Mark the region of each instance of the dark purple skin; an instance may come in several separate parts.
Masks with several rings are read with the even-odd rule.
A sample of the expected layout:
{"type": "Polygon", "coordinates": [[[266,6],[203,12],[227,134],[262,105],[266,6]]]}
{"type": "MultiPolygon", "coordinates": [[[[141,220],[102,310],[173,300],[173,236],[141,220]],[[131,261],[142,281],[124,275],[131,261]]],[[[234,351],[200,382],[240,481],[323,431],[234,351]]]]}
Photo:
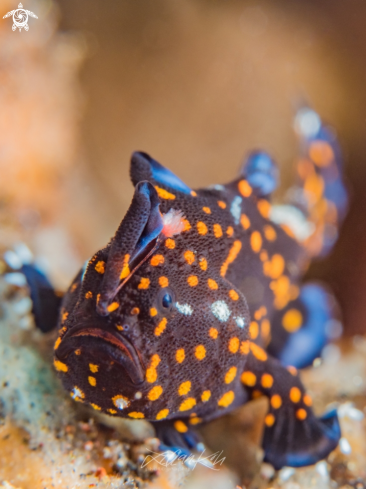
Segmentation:
{"type": "MultiPolygon", "coordinates": [[[[271,221],[269,198],[261,186],[249,185],[254,181],[244,167],[239,178],[224,186],[193,191],[168,170],[144,153],[134,153],[131,164],[131,178],[136,190],[131,205],[112,241],[89,260],[85,271],[80,271],[65,295],[59,322],[59,337],[55,345],[55,365],[64,386],[73,398],[111,416],[147,419],[153,423],[164,448],[193,450],[199,441],[193,426],[222,415],[260,395],[266,395],[270,400],[263,441],[266,459],[277,468],[287,465],[300,466],[315,463],[336,447],[340,434],[336,412],[331,412],[319,419],[313,415],[310,397],[306,394],[295,367],[310,364],[325,344],[325,320],[331,318],[332,312],[323,299],[309,299],[300,281],[314,252],[314,245],[325,222],[323,215],[315,220],[314,240],[301,241],[295,238],[289,228],[271,221]],[[326,318],[316,325],[314,311],[324,311],[326,318]],[[284,356],[289,348],[294,360],[289,363],[284,356]],[[173,210],[174,230],[167,221],[173,210]],[[305,350],[305,357],[295,365],[305,350]],[[298,317],[302,324],[295,324],[298,317]]],[[[307,183],[301,181],[298,187],[302,192],[307,183]]],[[[312,163],[317,175],[322,175],[321,170],[312,163]]],[[[327,188],[325,179],[322,200],[327,188]]]]}

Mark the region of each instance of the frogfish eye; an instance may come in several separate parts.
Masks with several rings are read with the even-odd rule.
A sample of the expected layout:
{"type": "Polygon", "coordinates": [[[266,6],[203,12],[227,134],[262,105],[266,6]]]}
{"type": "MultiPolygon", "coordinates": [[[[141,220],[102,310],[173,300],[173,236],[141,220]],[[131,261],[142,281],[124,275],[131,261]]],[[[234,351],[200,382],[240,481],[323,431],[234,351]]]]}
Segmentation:
{"type": "Polygon", "coordinates": [[[172,298],[172,296],[168,293],[166,293],[162,298],[162,307],[165,309],[170,309],[171,306],[173,301],[172,298]]]}

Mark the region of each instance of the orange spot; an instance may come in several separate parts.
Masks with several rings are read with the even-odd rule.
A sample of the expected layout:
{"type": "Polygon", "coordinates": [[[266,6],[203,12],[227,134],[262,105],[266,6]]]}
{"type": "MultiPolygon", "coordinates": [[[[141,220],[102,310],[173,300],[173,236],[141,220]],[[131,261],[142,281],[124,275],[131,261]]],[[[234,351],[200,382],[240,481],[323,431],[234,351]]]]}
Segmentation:
{"type": "Polygon", "coordinates": [[[207,266],[208,266],[206,258],[202,257],[200,257],[199,260],[199,265],[201,269],[201,270],[205,271],[207,270],[207,266]]]}
{"type": "Polygon", "coordinates": [[[182,219],[184,227],[183,228],[183,232],[188,231],[191,229],[191,226],[188,220],[184,218],[182,219]]]}
{"type": "Polygon", "coordinates": [[[187,278],[187,280],[188,284],[192,287],[198,286],[197,285],[199,281],[197,276],[192,275],[187,278]]]}
{"type": "Polygon", "coordinates": [[[163,318],[159,323],[157,327],[155,329],[154,333],[156,336],[160,336],[164,331],[166,327],[167,323],[167,319],[165,318],[163,318]]]}
{"type": "Polygon", "coordinates": [[[243,197],[248,197],[251,195],[252,191],[252,189],[248,182],[245,180],[241,180],[240,182],[239,180],[238,187],[239,191],[243,197]]]}
{"type": "Polygon", "coordinates": [[[218,336],[218,331],[217,329],[212,327],[209,331],[209,335],[212,339],[216,339],[218,336]]]}
{"type": "Polygon", "coordinates": [[[218,406],[226,408],[227,407],[234,401],[235,397],[235,395],[233,391],[228,391],[220,398],[218,402],[218,406]]]}
{"type": "Polygon", "coordinates": [[[299,388],[297,387],[292,387],[290,390],[289,396],[291,401],[294,403],[298,403],[301,399],[301,392],[299,388]]]}
{"type": "Polygon", "coordinates": [[[167,277],[163,276],[162,276],[160,277],[159,278],[159,284],[162,288],[170,286],[169,285],[169,279],[167,277]]]}
{"type": "Polygon", "coordinates": [[[156,420],[159,420],[164,419],[168,416],[169,412],[169,409],[164,409],[160,411],[159,411],[157,415],[156,416],[156,420]]]}
{"type": "Polygon", "coordinates": [[[161,360],[158,354],[154,354],[151,359],[150,364],[146,371],[146,378],[147,382],[152,383],[156,382],[157,377],[157,373],[156,369],[161,360]]]}
{"type": "Polygon", "coordinates": [[[293,366],[288,366],[287,369],[291,374],[291,375],[296,376],[297,374],[297,369],[293,366]]]}
{"type": "Polygon", "coordinates": [[[327,143],[323,141],[317,140],[319,141],[314,141],[311,145],[309,149],[309,156],[317,166],[322,167],[328,166],[334,159],[334,153],[332,147],[327,143]]]}
{"type": "Polygon", "coordinates": [[[228,226],[227,231],[226,229],[226,233],[228,237],[232,237],[234,232],[234,230],[232,226],[228,226]]]}
{"type": "Polygon", "coordinates": [[[155,308],[150,308],[150,316],[153,317],[157,315],[157,309],[155,308]]]}
{"type": "Polygon", "coordinates": [[[179,411],[184,411],[192,409],[196,404],[196,400],[193,398],[187,398],[181,403],[179,407],[179,411]]]}
{"type": "Polygon", "coordinates": [[[99,366],[95,364],[89,363],[89,368],[92,373],[97,373],[99,369],[99,366]]]}
{"type": "Polygon", "coordinates": [[[242,341],[240,345],[240,353],[244,355],[247,355],[249,353],[250,345],[248,340],[244,341],[242,341]]]}
{"type": "Polygon", "coordinates": [[[246,371],[242,373],[241,378],[241,382],[245,385],[249,386],[250,387],[254,387],[256,383],[256,375],[253,373],[249,371],[246,371]]]}
{"type": "Polygon", "coordinates": [[[216,290],[218,289],[218,285],[216,281],[212,279],[209,278],[207,282],[208,282],[208,285],[211,290],[216,290]]]}
{"type": "Polygon", "coordinates": [[[90,291],[89,291],[85,294],[85,298],[88,299],[92,298],[93,296],[92,292],[90,291]]]}
{"type": "Polygon", "coordinates": [[[178,388],[178,394],[181,396],[186,395],[191,389],[191,383],[190,381],[186,381],[182,383],[181,383],[178,388]]]}
{"type": "Polygon", "coordinates": [[[305,394],[303,398],[303,401],[305,405],[309,407],[312,406],[312,398],[307,394],[305,394]]]}
{"type": "Polygon", "coordinates": [[[205,358],[206,354],[206,350],[204,346],[205,345],[199,345],[195,347],[195,356],[198,360],[202,360],[205,358]]]}
{"type": "Polygon", "coordinates": [[[268,254],[266,250],[262,250],[260,253],[260,260],[263,261],[267,261],[268,259],[268,254]]]}
{"type": "Polygon", "coordinates": [[[208,231],[208,229],[205,223],[201,221],[200,220],[197,224],[197,230],[200,235],[206,235],[208,231]]]}
{"type": "Polygon", "coordinates": [[[236,337],[232,337],[229,341],[228,347],[229,351],[233,354],[237,353],[238,349],[239,349],[239,345],[240,343],[238,338],[236,337]]]}
{"type": "Polygon", "coordinates": [[[279,278],[282,274],[284,270],[285,266],[285,262],[283,257],[279,254],[274,254],[276,255],[273,255],[272,259],[268,261],[265,261],[263,265],[263,271],[265,275],[271,278],[275,279],[279,278]]]}
{"type": "Polygon", "coordinates": [[[272,226],[268,225],[265,225],[263,229],[264,234],[265,238],[269,241],[273,241],[276,239],[277,235],[275,230],[272,226]]]}
{"type": "Polygon", "coordinates": [[[112,409],[108,409],[107,411],[111,414],[115,414],[118,412],[116,410],[112,409]]]}
{"type": "Polygon", "coordinates": [[[222,229],[220,225],[221,224],[214,224],[213,227],[214,234],[216,238],[218,238],[222,237],[223,233],[222,229]]]}
{"type": "Polygon", "coordinates": [[[103,274],[104,274],[105,270],[105,262],[103,261],[98,261],[95,266],[95,269],[98,273],[103,274]]]}
{"type": "Polygon", "coordinates": [[[202,210],[207,214],[211,214],[211,209],[208,207],[203,207],[202,210]]]}
{"type": "Polygon", "coordinates": [[[192,195],[190,196],[197,197],[197,193],[193,190],[191,190],[190,194],[192,195]]]}
{"type": "Polygon", "coordinates": [[[140,309],[138,307],[134,307],[131,311],[131,315],[138,315],[140,313],[140,309]]]}
{"type": "Polygon", "coordinates": [[[271,327],[270,322],[268,319],[263,319],[261,323],[261,333],[263,338],[266,339],[269,337],[271,331],[271,327]]]}
{"type": "Polygon", "coordinates": [[[272,376],[269,374],[266,373],[262,375],[261,382],[263,388],[270,389],[273,385],[274,380],[272,376]]]}
{"type": "Polygon", "coordinates": [[[150,282],[149,278],[141,278],[140,282],[138,286],[138,289],[147,289],[149,288],[150,282]]]}
{"type": "Polygon", "coordinates": [[[282,399],[280,395],[276,394],[274,394],[271,398],[270,402],[272,407],[275,409],[279,409],[281,407],[282,403],[282,399]]]}
{"type": "Polygon", "coordinates": [[[249,229],[250,225],[250,221],[247,215],[243,214],[242,213],[240,220],[242,226],[244,230],[245,230],[249,229]]]}
{"type": "Polygon", "coordinates": [[[195,259],[195,255],[192,251],[188,250],[184,252],[184,258],[189,265],[192,265],[194,263],[195,259]]]}
{"type": "Polygon", "coordinates": [[[239,299],[239,295],[234,289],[230,289],[228,294],[231,299],[235,301],[237,301],[239,299]]]}
{"type": "Polygon", "coordinates": [[[251,247],[254,252],[257,253],[261,250],[262,243],[262,239],[261,235],[258,231],[254,231],[251,235],[250,240],[251,247]]]}
{"type": "Polygon", "coordinates": [[[219,201],[221,200],[217,201],[218,206],[222,209],[225,209],[226,207],[226,203],[223,201],[219,201]]]}
{"type": "Polygon", "coordinates": [[[233,366],[232,366],[227,372],[225,375],[225,379],[224,379],[226,384],[228,384],[232,382],[235,378],[237,373],[237,367],[233,366]]]}
{"type": "Polygon", "coordinates": [[[158,385],[159,386],[155,386],[148,392],[147,396],[150,401],[154,401],[158,399],[161,395],[163,393],[163,389],[162,387],[158,385]]]}
{"type": "Polygon", "coordinates": [[[177,197],[175,195],[162,188],[155,186],[155,188],[160,198],[168,200],[173,200],[177,197]]]}
{"type": "Polygon", "coordinates": [[[107,310],[108,312],[112,312],[116,310],[117,308],[118,310],[119,304],[118,302],[112,302],[111,304],[107,306],[107,310]]]}
{"type": "Polygon", "coordinates": [[[303,318],[301,313],[299,310],[295,309],[289,309],[285,314],[282,319],[282,324],[284,328],[287,332],[292,333],[298,330],[301,326],[303,322],[303,318]]]}
{"type": "Polygon", "coordinates": [[[128,264],[130,257],[129,253],[128,255],[127,253],[124,257],[122,270],[120,275],[120,279],[123,279],[127,277],[130,273],[129,265],[128,264]]]}
{"type": "Polygon", "coordinates": [[[125,330],[124,329],[122,325],[118,325],[118,323],[116,326],[117,330],[121,331],[125,330]]]}
{"type": "Polygon", "coordinates": [[[183,348],[176,350],[176,360],[178,363],[182,363],[184,361],[185,357],[185,350],[183,348]]]}
{"type": "Polygon", "coordinates": [[[265,422],[266,426],[271,427],[273,426],[275,422],[275,418],[273,414],[269,413],[271,414],[267,414],[265,418],[265,422]]]}
{"type": "Polygon", "coordinates": [[[89,384],[92,386],[96,386],[96,378],[91,376],[89,376],[88,379],[89,384]]]}
{"type": "Polygon", "coordinates": [[[54,360],[54,366],[57,371],[64,372],[68,372],[68,366],[64,363],[60,361],[56,360],[54,360]]]}
{"type": "Polygon", "coordinates": [[[139,412],[132,412],[128,413],[128,416],[135,419],[143,419],[145,417],[143,413],[139,412]]]}
{"type": "Polygon", "coordinates": [[[260,199],[257,204],[258,209],[260,213],[264,218],[268,219],[270,212],[271,208],[271,204],[265,199],[260,199]]]}
{"type": "Polygon", "coordinates": [[[174,249],[175,247],[175,243],[174,239],[170,238],[167,238],[165,242],[165,246],[169,249],[174,249]]]}
{"type": "Polygon", "coordinates": [[[190,418],[189,423],[193,425],[200,424],[198,423],[202,422],[202,418],[200,418],[196,416],[192,418],[190,418]]]}
{"type": "Polygon", "coordinates": [[[151,259],[151,261],[150,262],[152,266],[156,266],[160,265],[164,263],[164,256],[162,255],[154,255],[151,259]]]}
{"type": "Polygon", "coordinates": [[[174,426],[176,430],[180,433],[184,433],[188,431],[188,428],[184,422],[180,420],[178,420],[174,422],[174,426]]]}
{"type": "Polygon", "coordinates": [[[296,415],[297,419],[301,420],[305,420],[307,417],[307,413],[305,409],[301,408],[296,411],[296,415]]]}
{"type": "Polygon", "coordinates": [[[81,353],[81,349],[78,349],[73,352],[77,355],[80,355],[81,353]]]}
{"type": "Polygon", "coordinates": [[[59,337],[55,342],[54,346],[54,350],[56,350],[59,346],[61,342],[61,337],[59,337]]]}
{"type": "Polygon", "coordinates": [[[250,345],[250,350],[254,357],[260,361],[266,361],[268,357],[266,352],[260,347],[254,343],[251,342],[250,345]]]}
{"type": "Polygon", "coordinates": [[[256,321],[252,321],[250,324],[249,329],[249,335],[252,340],[256,339],[258,337],[259,333],[259,327],[257,322],[256,321]]]}
{"type": "Polygon", "coordinates": [[[241,241],[237,240],[233,242],[233,244],[229,251],[228,257],[226,259],[221,267],[220,272],[220,274],[223,278],[226,275],[228,267],[237,257],[241,249],[242,245],[241,241]]]}
{"type": "Polygon", "coordinates": [[[202,392],[201,398],[202,402],[206,402],[210,399],[211,395],[211,394],[210,390],[206,390],[202,392]]]}

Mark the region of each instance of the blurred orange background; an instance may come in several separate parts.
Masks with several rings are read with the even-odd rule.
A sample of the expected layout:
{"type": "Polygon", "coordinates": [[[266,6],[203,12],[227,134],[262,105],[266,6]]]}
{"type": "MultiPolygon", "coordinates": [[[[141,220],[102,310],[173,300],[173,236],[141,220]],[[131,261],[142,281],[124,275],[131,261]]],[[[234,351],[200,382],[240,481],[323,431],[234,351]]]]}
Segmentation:
{"type": "MultiPolygon", "coordinates": [[[[272,154],[280,165],[282,184],[277,200],[294,179],[293,162],[298,152],[292,126],[294,110],[299,100],[306,100],[336,129],[344,152],[345,168],[352,196],[351,208],[332,256],[310,268],[309,276],[321,278],[331,285],[342,307],[347,332],[365,332],[366,302],[363,298],[366,287],[366,231],[364,222],[366,173],[366,99],[364,86],[366,79],[366,4],[360,0],[279,0],[275,2],[240,0],[127,0],[98,2],[94,0],[63,1],[31,0],[24,6],[38,15],[38,20],[30,19],[28,32],[11,31],[11,19],[0,19],[0,167],[2,175],[0,187],[3,202],[14,215],[40,261],[44,261],[57,285],[64,287],[80,264],[110,239],[128,207],[132,194],[132,186],[129,180],[129,158],[133,150],[144,150],[174,171],[193,188],[233,179],[245,154],[253,148],[263,148],[272,154]]],[[[6,0],[1,3],[2,15],[16,7],[13,1],[6,0]]]]}

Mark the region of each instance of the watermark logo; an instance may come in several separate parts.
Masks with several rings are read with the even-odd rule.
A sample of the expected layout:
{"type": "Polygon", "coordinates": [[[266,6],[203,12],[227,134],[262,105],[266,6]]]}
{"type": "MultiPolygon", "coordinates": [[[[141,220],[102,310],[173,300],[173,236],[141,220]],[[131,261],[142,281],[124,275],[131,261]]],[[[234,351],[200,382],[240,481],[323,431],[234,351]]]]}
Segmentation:
{"type": "Polygon", "coordinates": [[[29,31],[28,21],[28,17],[30,16],[37,19],[39,18],[32,12],[28,10],[23,9],[23,5],[19,2],[18,9],[10,11],[5,16],[4,14],[3,19],[7,18],[11,16],[13,17],[13,23],[12,30],[14,31],[18,28],[20,32],[23,27],[25,31],[29,31]]]}
{"type": "Polygon", "coordinates": [[[170,450],[160,453],[149,450],[150,453],[146,456],[141,465],[141,469],[153,462],[165,467],[176,465],[179,461],[184,463],[188,468],[192,470],[199,464],[201,464],[213,470],[220,470],[215,466],[220,465],[225,461],[226,457],[222,457],[223,451],[218,451],[210,455],[204,456],[205,450],[202,451],[197,458],[192,454],[187,455],[179,450],[175,451],[170,451],[170,450]]]}

